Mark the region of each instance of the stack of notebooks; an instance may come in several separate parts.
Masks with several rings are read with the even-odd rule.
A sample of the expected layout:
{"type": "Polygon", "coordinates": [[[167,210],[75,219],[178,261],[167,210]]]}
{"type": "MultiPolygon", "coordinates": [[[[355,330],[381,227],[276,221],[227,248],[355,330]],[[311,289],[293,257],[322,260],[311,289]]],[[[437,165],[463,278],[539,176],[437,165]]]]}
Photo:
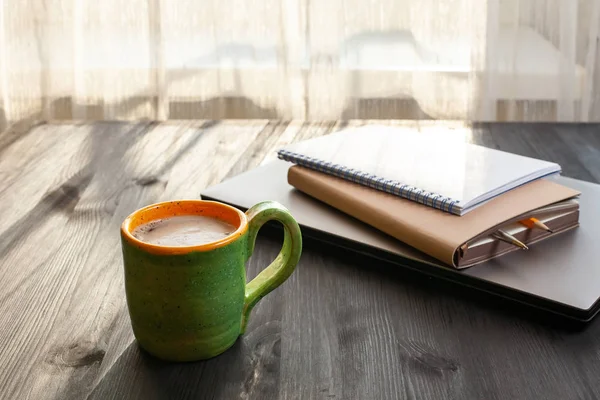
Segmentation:
{"type": "Polygon", "coordinates": [[[579,225],[579,192],[544,178],[562,172],[558,164],[520,156],[466,143],[451,137],[434,137],[417,133],[407,133],[384,127],[369,127],[349,130],[290,145],[278,151],[278,157],[289,162],[288,181],[296,189],[364,222],[454,268],[467,268],[514,251],[523,251],[537,242],[555,237],[579,225]]]}

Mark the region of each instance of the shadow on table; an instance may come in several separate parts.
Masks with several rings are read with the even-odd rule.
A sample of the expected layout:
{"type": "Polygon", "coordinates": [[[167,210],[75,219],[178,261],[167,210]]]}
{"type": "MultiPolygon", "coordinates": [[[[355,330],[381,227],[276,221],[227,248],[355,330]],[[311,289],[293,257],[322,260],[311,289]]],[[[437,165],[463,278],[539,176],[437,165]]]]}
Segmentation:
{"type": "Polygon", "coordinates": [[[240,390],[240,385],[251,366],[251,361],[244,349],[245,345],[242,340],[238,340],[234,346],[218,357],[205,361],[186,363],[174,363],[164,362],[153,357],[141,350],[135,341],[131,343],[107,373],[96,386],[88,398],[91,400],[112,398],[127,399],[194,399],[231,398],[239,396],[240,390]]]}

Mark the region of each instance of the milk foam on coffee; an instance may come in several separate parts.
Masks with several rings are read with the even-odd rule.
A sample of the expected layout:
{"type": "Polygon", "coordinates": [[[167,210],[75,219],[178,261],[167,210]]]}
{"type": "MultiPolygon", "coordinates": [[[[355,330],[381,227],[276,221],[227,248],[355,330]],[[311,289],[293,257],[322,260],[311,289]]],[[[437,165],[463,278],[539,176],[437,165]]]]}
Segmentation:
{"type": "Polygon", "coordinates": [[[229,235],[235,231],[236,227],[229,223],[216,218],[203,216],[188,215],[186,216],[175,216],[163,219],[155,220],[137,227],[133,230],[132,235],[136,238],[144,242],[157,245],[170,246],[194,246],[217,241],[229,235]]]}

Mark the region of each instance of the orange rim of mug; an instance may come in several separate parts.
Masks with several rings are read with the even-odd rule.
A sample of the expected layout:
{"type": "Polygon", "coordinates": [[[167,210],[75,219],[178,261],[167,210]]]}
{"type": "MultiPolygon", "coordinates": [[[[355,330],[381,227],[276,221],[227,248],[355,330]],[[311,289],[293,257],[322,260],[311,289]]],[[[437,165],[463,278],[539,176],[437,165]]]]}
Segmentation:
{"type": "Polygon", "coordinates": [[[205,252],[228,245],[246,233],[248,227],[246,215],[241,211],[231,206],[218,202],[202,200],[175,200],[148,205],[135,211],[124,220],[121,226],[121,234],[123,238],[133,245],[152,254],[163,255],[170,255],[185,254],[193,252],[205,252]],[[135,238],[131,232],[138,226],[155,220],[182,215],[196,215],[217,218],[238,227],[233,233],[217,241],[194,246],[165,246],[147,243],[135,238]]]}

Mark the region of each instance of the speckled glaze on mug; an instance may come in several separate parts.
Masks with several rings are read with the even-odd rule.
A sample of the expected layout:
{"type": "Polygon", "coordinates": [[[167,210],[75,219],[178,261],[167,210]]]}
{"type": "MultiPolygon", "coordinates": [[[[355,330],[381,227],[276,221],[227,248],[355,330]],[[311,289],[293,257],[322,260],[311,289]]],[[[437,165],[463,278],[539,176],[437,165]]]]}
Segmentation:
{"type": "Polygon", "coordinates": [[[300,228],[289,212],[280,204],[273,202],[259,203],[244,213],[237,209],[218,202],[195,200],[184,200],[154,204],[138,210],[126,218],[121,227],[121,238],[125,275],[125,286],[128,309],[134,334],[140,346],[149,353],[161,359],[172,361],[195,361],[217,356],[232,346],[245,330],[251,310],[259,300],[284,282],[294,270],[300,258],[302,243],[300,228]],[[149,221],[179,215],[199,215],[219,218],[238,227],[233,233],[218,241],[197,246],[177,247],[163,246],[146,243],[135,238],[131,233],[136,227],[149,221]],[[252,254],[257,233],[261,226],[269,220],[278,220],[283,224],[285,233],[283,247],[277,258],[251,282],[246,284],[245,263],[252,254]]]}

